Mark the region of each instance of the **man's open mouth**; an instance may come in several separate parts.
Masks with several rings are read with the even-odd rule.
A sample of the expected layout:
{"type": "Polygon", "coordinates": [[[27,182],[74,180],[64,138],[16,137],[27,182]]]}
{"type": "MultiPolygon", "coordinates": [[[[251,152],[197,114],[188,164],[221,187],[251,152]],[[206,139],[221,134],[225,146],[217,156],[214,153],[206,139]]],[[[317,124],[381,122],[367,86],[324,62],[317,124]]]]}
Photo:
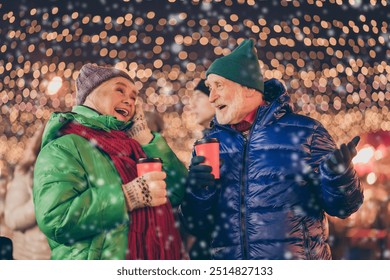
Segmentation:
{"type": "Polygon", "coordinates": [[[119,114],[125,117],[127,117],[129,115],[129,111],[128,111],[125,109],[119,108],[115,108],[115,111],[119,114]]]}

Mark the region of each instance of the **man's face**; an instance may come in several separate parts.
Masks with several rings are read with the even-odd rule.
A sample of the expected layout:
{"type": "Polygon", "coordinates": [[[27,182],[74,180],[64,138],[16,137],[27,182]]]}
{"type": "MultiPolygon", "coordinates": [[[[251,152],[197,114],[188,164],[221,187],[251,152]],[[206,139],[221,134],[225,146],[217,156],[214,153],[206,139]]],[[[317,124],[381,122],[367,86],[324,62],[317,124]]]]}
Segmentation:
{"type": "Polygon", "coordinates": [[[206,126],[210,122],[213,117],[215,113],[215,109],[211,104],[207,95],[198,90],[196,90],[192,95],[189,103],[191,110],[195,115],[197,124],[203,125],[206,126]]]}
{"type": "Polygon", "coordinates": [[[115,77],[103,83],[99,86],[87,97],[88,105],[91,103],[98,112],[104,115],[110,115],[115,117],[121,121],[127,122],[131,120],[135,113],[135,102],[138,92],[134,84],[129,80],[125,78],[121,77],[115,77]]]}
{"type": "Polygon", "coordinates": [[[246,100],[244,94],[243,87],[240,85],[234,82],[215,74],[210,74],[207,78],[206,84],[210,90],[210,95],[209,100],[212,105],[216,108],[216,116],[218,123],[223,124],[234,124],[238,123],[245,118],[248,113],[246,109],[246,100]]]}

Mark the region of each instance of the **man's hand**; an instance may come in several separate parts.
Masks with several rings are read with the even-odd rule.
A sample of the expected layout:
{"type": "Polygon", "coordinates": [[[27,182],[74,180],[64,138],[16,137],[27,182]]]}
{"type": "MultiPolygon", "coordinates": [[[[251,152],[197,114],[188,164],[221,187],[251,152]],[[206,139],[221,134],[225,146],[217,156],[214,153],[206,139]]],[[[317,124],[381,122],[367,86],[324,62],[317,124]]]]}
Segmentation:
{"type": "Polygon", "coordinates": [[[348,168],[351,163],[353,157],[357,155],[356,147],[360,141],[360,137],[356,136],[347,144],[343,143],[340,147],[340,149],[336,149],[325,162],[325,164],[329,170],[330,170],[335,173],[341,174],[342,173],[348,168]]]}
{"type": "Polygon", "coordinates": [[[158,206],[167,203],[167,197],[166,184],[164,180],[166,177],[166,173],[154,171],[155,172],[148,172],[141,176],[136,178],[132,181],[122,186],[123,191],[125,196],[128,210],[131,211],[138,208],[158,206]]]}
{"type": "Polygon", "coordinates": [[[212,168],[211,166],[205,165],[201,165],[199,164],[205,161],[205,157],[203,156],[194,156],[191,161],[191,163],[188,176],[188,186],[192,189],[190,190],[194,190],[197,188],[202,188],[213,187],[215,184],[215,179],[213,174],[211,174],[212,168]]]}
{"type": "Polygon", "coordinates": [[[131,127],[127,132],[128,135],[142,145],[145,145],[149,143],[153,139],[153,135],[150,130],[146,121],[142,107],[142,103],[140,98],[138,98],[137,101],[136,105],[135,114],[132,120],[133,121],[133,125],[131,127]]]}

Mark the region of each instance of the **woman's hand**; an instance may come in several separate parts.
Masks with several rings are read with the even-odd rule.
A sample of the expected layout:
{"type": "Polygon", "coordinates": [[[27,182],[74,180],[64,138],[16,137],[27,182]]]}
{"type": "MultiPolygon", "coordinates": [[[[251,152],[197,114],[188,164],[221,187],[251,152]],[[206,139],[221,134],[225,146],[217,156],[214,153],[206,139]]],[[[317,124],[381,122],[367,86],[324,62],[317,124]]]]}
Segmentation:
{"type": "Polygon", "coordinates": [[[167,202],[167,197],[166,184],[164,180],[166,177],[166,172],[155,171],[153,172],[149,172],[145,174],[122,186],[122,187],[126,200],[127,207],[129,211],[133,211],[134,209],[146,207],[152,207],[162,205],[167,202]]]}
{"type": "Polygon", "coordinates": [[[127,134],[141,145],[145,145],[149,143],[153,139],[153,135],[146,121],[142,107],[142,102],[140,98],[138,98],[136,102],[136,105],[135,114],[132,120],[133,124],[129,130],[127,130],[127,134]]]}

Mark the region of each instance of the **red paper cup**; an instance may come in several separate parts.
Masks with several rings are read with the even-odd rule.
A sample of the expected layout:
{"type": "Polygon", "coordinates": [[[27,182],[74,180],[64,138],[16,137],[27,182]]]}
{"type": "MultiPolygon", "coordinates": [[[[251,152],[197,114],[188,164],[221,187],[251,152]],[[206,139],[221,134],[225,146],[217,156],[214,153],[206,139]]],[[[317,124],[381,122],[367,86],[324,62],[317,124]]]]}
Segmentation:
{"type": "Polygon", "coordinates": [[[137,175],[140,176],[141,176],[146,173],[154,171],[162,171],[162,160],[159,158],[141,158],[137,160],[137,175]]]}
{"type": "Polygon", "coordinates": [[[216,180],[220,178],[220,167],[219,146],[219,140],[216,138],[212,138],[208,139],[203,139],[196,141],[194,145],[195,147],[196,155],[199,156],[205,156],[205,162],[201,164],[212,166],[212,171],[211,173],[215,176],[216,180]]]}

